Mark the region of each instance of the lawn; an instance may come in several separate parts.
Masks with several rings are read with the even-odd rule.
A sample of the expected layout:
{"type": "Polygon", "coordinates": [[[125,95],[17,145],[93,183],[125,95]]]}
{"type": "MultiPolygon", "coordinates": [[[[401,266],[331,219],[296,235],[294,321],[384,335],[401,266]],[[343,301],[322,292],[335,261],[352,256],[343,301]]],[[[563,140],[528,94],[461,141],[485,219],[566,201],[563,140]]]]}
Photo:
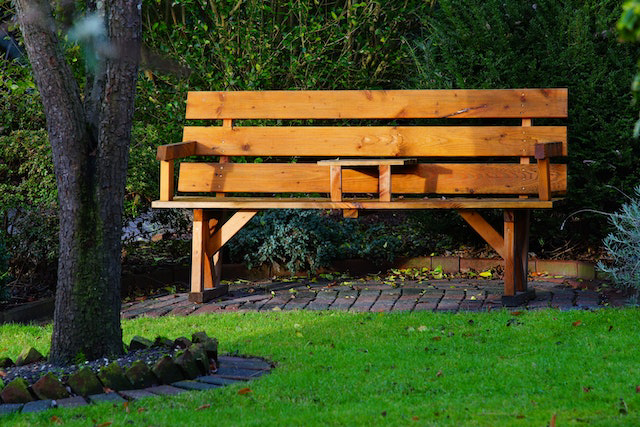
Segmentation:
{"type": "MultiPolygon", "coordinates": [[[[637,351],[640,310],[628,308],[562,312],[551,310],[524,312],[458,313],[402,313],[384,314],[332,312],[306,312],[233,313],[158,319],[145,318],[122,322],[126,341],[136,334],[151,337],[162,335],[172,338],[202,330],[219,339],[222,352],[263,356],[278,364],[272,373],[255,381],[206,392],[191,392],[172,398],[157,398],[135,401],[127,407],[106,404],[75,409],[57,409],[35,415],[16,415],[0,418],[0,424],[20,426],[45,425],[111,426],[240,425],[376,425],[533,426],[558,425],[640,425],[640,356],[637,351]],[[250,393],[237,393],[248,385],[250,393]]],[[[0,353],[15,358],[22,348],[31,344],[46,353],[51,327],[5,325],[0,327],[0,353]]]]}

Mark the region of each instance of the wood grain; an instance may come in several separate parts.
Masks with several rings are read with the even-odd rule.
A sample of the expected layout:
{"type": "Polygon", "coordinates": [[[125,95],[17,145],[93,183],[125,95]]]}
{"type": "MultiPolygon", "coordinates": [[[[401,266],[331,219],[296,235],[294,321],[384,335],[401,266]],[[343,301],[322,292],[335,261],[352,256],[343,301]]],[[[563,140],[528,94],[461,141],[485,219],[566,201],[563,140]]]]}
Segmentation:
{"type": "MultiPolygon", "coordinates": [[[[524,194],[537,195],[539,190],[538,165],[502,164],[418,164],[394,169],[391,186],[393,194],[452,194],[456,195],[511,194],[524,194]]],[[[261,193],[330,193],[330,167],[313,164],[277,164],[271,163],[247,164],[182,163],[178,186],[179,192],[238,192],[261,193]]],[[[376,171],[345,169],[342,172],[342,193],[378,193],[378,175],[376,171]]],[[[567,179],[566,165],[555,164],[550,167],[551,191],[559,193],[565,192],[567,179]]]]}
{"type": "Polygon", "coordinates": [[[416,118],[508,118],[567,117],[568,89],[519,89],[469,90],[399,90],[297,91],[249,91],[227,92],[188,92],[186,118],[191,119],[347,119],[375,118],[379,119],[416,118]]]}
{"type": "Polygon", "coordinates": [[[563,141],[563,151],[566,155],[567,130],[562,126],[541,126],[528,128],[517,126],[410,126],[388,127],[375,126],[367,127],[236,127],[229,129],[217,126],[188,126],[184,128],[183,140],[197,140],[197,155],[260,156],[384,157],[414,157],[431,156],[444,157],[535,156],[535,144],[540,142],[563,141]]]}
{"type": "Polygon", "coordinates": [[[196,154],[196,147],[197,143],[193,140],[185,140],[187,141],[172,144],[162,145],[157,148],[157,160],[161,161],[165,161],[182,158],[194,155],[196,154]]]}
{"type": "Polygon", "coordinates": [[[152,201],[152,208],[219,209],[337,209],[341,210],[358,209],[384,210],[389,209],[403,210],[408,209],[544,209],[553,208],[554,204],[560,200],[542,201],[535,198],[524,199],[514,198],[466,198],[462,197],[423,199],[401,199],[395,198],[390,202],[368,199],[355,199],[339,202],[333,202],[328,198],[286,198],[264,197],[230,197],[224,198],[193,196],[176,196],[173,201],[152,201]]]}

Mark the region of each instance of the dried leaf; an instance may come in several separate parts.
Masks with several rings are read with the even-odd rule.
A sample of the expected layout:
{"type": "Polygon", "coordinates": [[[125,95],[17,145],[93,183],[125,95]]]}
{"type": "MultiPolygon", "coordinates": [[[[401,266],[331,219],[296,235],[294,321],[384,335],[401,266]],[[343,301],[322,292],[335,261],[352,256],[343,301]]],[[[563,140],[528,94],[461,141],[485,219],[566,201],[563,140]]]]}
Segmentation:
{"type": "Polygon", "coordinates": [[[479,273],[479,276],[483,277],[488,278],[492,277],[492,272],[491,270],[487,270],[479,273]]]}
{"type": "Polygon", "coordinates": [[[512,316],[520,316],[525,313],[522,311],[514,311],[510,313],[512,316]]]}
{"type": "Polygon", "coordinates": [[[124,407],[126,413],[130,413],[129,402],[127,401],[123,403],[123,407],[124,407]]]}
{"type": "Polygon", "coordinates": [[[592,387],[588,386],[590,387],[583,387],[583,392],[587,393],[591,391],[592,389],[592,387]]]}
{"type": "Polygon", "coordinates": [[[3,378],[7,376],[6,372],[2,370],[0,370],[0,378],[3,378]]]}
{"type": "Polygon", "coordinates": [[[551,418],[551,420],[549,426],[550,427],[556,427],[556,414],[553,414],[551,418]]]}
{"type": "Polygon", "coordinates": [[[436,375],[436,377],[441,377],[443,374],[442,370],[439,370],[436,375]]]}
{"type": "Polygon", "coordinates": [[[250,393],[253,391],[249,388],[243,388],[238,391],[239,396],[240,395],[245,395],[250,393]]]}
{"type": "Polygon", "coordinates": [[[417,416],[413,416],[412,419],[414,421],[418,421],[421,419],[417,416]]]}
{"type": "Polygon", "coordinates": [[[525,415],[521,414],[519,414],[515,417],[518,419],[522,419],[526,418],[525,415]]]}
{"type": "Polygon", "coordinates": [[[140,413],[146,412],[147,410],[147,409],[143,407],[139,407],[141,408],[138,408],[137,412],[140,413]]]}
{"type": "Polygon", "coordinates": [[[636,387],[636,393],[640,393],[640,385],[639,385],[637,386],[636,387]]]}
{"type": "Polygon", "coordinates": [[[440,341],[441,339],[441,337],[439,336],[436,336],[432,337],[432,340],[435,341],[440,341]]]}
{"type": "Polygon", "coordinates": [[[195,410],[202,410],[207,409],[211,407],[211,404],[204,404],[202,405],[195,410]]]}
{"type": "Polygon", "coordinates": [[[52,423],[61,424],[62,424],[62,419],[60,417],[53,415],[55,416],[52,416],[50,420],[51,420],[52,423]]]}
{"type": "Polygon", "coordinates": [[[103,422],[105,423],[98,424],[94,427],[107,427],[111,425],[113,423],[111,422],[103,422]]]}
{"type": "Polygon", "coordinates": [[[575,327],[580,326],[582,322],[580,321],[582,320],[579,320],[574,322],[571,324],[575,327]]]}

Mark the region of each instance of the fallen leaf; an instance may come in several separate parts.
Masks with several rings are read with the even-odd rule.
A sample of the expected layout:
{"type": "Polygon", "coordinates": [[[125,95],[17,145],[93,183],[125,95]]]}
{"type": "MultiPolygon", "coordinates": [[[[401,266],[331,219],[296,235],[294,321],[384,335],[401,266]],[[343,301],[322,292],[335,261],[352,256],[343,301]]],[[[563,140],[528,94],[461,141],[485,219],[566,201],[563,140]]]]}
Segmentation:
{"type": "Polygon", "coordinates": [[[111,425],[113,423],[111,422],[103,422],[105,423],[98,424],[94,427],[107,427],[111,425]]]}
{"type": "Polygon", "coordinates": [[[110,393],[114,391],[114,390],[111,389],[107,387],[103,387],[104,394],[105,393],[110,393]]]}
{"type": "Polygon", "coordinates": [[[580,321],[582,320],[579,320],[574,322],[571,324],[575,327],[580,326],[582,322],[580,321]]]}
{"type": "Polygon", "coordinates": [[[239,396],[240,395],[245,395],[250,393],[253,391],[249,388],[243,388],[238,391],[239,396]]]}
{"type": "Polygon", "coordinates": [[[439,370],[436,375],[436,377],[441,377],[443,374],[442,370],[439,370]]]}
{"type": "Polygon", "coordinates": [[[387,412],[386,411],[382,411],[381,414],[384,418],[385,417],[387,416],[387,412]]]}
{"type": "Polygon", "coordinates": [[[592,387],[583,387],[583,392],[587,393],[591,391],[592,389],[592,387]]]}
{"type": "Polygon", "coordinates": [[[141,408],[138,408],[137,412],[140,413],[146,412],[147,410],[147,409],[143,407],[139,407],[141,408]]]}
{"type": "Polygon", "coordinates": [[[0,370],[0,378],[3,378],[7,376],[6,372],[2,370],[0,370]]]}
{"type": "Polygon", "coordinates": [[[62,419],[60,417],[53,415],[55,416],[52,416],[50,420],[51,420],[52,423],[61,424],[62,424],[62,419]]]}
{"type": "Polygon", "coordinates": [[[205,404],[201,406],[196,409],[197,410],[202,410],[210,408],[212,406],[209,404],[205,404]]]}
{"type": "Polygon", "coordinates": [[[553,414],[551,418],[551,420],[549,426],[552,427],[556,427],[556,414],[553,414]]]}
{"type": "Polygon", "coordinates": [[[515,417],[518,419],[522,419],[526,418],[525,415],[521,414],[519,414],[515,417]]]}
{"type": "Polygon", "coordinates": [[[640,393],[640,385],[639,385],[637,386],[636,387],[636,393],[640,393]]]}
{"type": "Polygon", "coordinates": [[[487,270],[479,273],[479,276],[487,278],[492,277],[492,273],[491,270],[487,270]]]}
{"type": "Polygon", "coordinates": [[[123,405],[124,408],[126,413],[130,413],[129,402],[127,401],[128,402],[124,402],[123,405]]]}
{"type": "Polygon", "coordinates": [[[421,419],[417,416],[413,416],[412,419],[414,421],[418,421],[421,419]]]}
{"type": "Polygon", "coordinates": [[[420,325],[422,326],[418,327],[418,331],[423,332],[427,330],[427,327],[424,325],[420,325]]]}
{"type": "Polygon", "coordinates": [[[514,311],[510,313],[512,316],[521,316],[523,313],[523,311],[514,311]]]}
{"type": "Polygon", "coordinates": [[[432,337],[432,340],[435,341],[440,341],[441,339],[441,337],[439,336],[436,336],[432,337]]]}

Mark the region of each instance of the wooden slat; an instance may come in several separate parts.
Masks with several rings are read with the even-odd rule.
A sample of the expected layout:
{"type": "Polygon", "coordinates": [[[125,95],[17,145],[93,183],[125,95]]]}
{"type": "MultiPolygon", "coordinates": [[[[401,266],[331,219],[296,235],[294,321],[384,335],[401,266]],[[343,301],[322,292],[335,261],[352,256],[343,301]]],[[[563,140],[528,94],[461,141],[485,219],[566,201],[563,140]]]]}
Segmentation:
{"type": "Polygon", "coordinates": [[[473,210],[459,210],[458,213],[494,250],[503,258],[505,258],[504,247],[504,238],[479,214],[473,210]]]}
{"type": "Polygon", "coordinates": [[[417,118],[506,118],[567,117],[567,89],[518,89],[472,90],[414,90],[310,91],[250,91],[228,92],[188,92],[186,119],[308,119],[417,118]]]}
{"type": "Polygon", "coordinates": [[[400,210],[409,209],[544,209],[553,208],[554,202],[560,200],[543,201],[532,198],[528,199],[510,198],[467,198],[457,197],[444,199],[440,198],[428,199],[395,199],[390,202],[385,202],[369,199],[360,199],[338,202],[333,202],[326,198],[293,198],[255,197],[229,197],[221,199],[213,197],[176,196],[173,201],[152,201],[152,208],[222,209],[337,209],[341,210],[350,209],[396,209],[400,210]]]}
{"type": "MultiPolygon", "coordinates": [[[[313,164],[228,164],[182,163],[179,180],[178,190],[182,192],[247,192],[278,193],[330,193],[330,167],[313,164]]],[[[392,194],[538,194],[538,184],[537,165],[503,164],[421,164],[413,166],[399,167],[394,171],[392,181],[392,194]]],[[[342,193],[378,193],[378,173],[364,170],[346,169],[342,171],[342,193]]],[[[551,190],[560,193],[566,191],[566,165],[553,164],[550,171],[551,190]]]]}
{"type": "Polygon", "coordinates": [[[182,158],[194,155],[196,154],[196,147],[197,143],[193,140],[186,140],[186,141],[177,143],[159,146],[157,149],[157,160],[165,161],[182,158]]]}
{"type": "Polygon", "coordinates": [[[393,166],[391,165],[399,166],[413,164],[417,164],[417,159],[383,159],[341,159],[321,160],[317,162],[318,165],[331,166],[337,165],[346,167],[363,166],[375,166],[386,165],[393,166]]]}
{"type": "Polygon", "coordinates": [[[188,126],[184,128],[183,140],[198,140],[197,150],[199,155],[260,156],[314,156],[337,157],[428,157],[535,156],[535,142],[562,141],[564,154],[566,155],[567,130],[562,126],[538,126],[529,128],[517,126],[467,126],[333,127],[235,127],[231,130],[218,126],[188,126]]]}

